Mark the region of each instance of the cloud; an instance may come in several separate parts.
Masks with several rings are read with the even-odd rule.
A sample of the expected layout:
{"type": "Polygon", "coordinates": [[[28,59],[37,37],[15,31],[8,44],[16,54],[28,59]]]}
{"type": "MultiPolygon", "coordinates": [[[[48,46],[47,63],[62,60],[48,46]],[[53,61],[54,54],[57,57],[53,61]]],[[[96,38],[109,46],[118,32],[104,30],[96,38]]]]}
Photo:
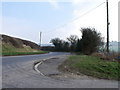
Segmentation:
{"type": "Polygon", "coordinates": [[[83,3],[83,0],[72,0],[72,4],[77,5],[78,4],[82,1],[83,3]]]}
{"type": "Polygon", "coordinates": [[[92,2],[93,4],[99,2],[104,2],[106,0],[72,0],[72,2],[71,0],[72,4],[77,5],[87,3],[91,4],[92,2]]]}
{"type": "MultiPolygon", "coordinates": [[[[73,5],[84,5],[87,4],[87,5],[90,5],[99,2],[100,0],[72,0],[71,2],[72,2],[73,5]]],[[[102,0],[101,1],[102,1],[102,0]]]]}
{"type": "Polygon", "coordinates": [[[57,9],[59,8],[58,1],[56,0],[48,0],[48,1],[52,6],[53,7],[57,9]]]}

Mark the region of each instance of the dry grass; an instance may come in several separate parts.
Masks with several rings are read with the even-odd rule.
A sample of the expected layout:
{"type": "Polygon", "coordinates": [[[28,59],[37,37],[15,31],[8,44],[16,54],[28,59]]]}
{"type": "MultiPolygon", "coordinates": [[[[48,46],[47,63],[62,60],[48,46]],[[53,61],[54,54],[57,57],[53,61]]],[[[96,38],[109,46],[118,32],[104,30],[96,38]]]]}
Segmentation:
{"type": "Polygon", "coordinates": [[[107,53],[93,53],[92,56],[101,57],[99,58],[103,60],[114,61],[120,61],[120,59],[118,58],[120,55],[120,53],[114,52],[110,52],[109,54],[107,53]]]}

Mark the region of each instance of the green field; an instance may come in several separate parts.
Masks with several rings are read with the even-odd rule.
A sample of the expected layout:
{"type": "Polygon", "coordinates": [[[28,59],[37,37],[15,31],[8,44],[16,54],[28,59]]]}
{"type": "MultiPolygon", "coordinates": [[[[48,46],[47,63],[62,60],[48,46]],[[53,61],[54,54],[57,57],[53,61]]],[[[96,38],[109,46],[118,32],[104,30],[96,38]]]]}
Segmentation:
{"type": "Polygon", "coordinates": [[[63,71],[68,72],[79,74],[81,73],[86,75],[95,77],[105,79],[120,79],[120,68],[119,70],[120,63],[111,61],[108,61],[102,60],[98,57],[91,56],[81,55],[73,55],[75,56],[71,56],[64,62],[59,67],[59,69],[63,71]]]}
{"type": "Polygon", "coordinates": [[[17,48],[9,44],[4,43],[0,44],[3,46],[0,48],[0,52],[2,56],[7,56],[20,55],[25,55],[36,54],[40,54],[49,53],[46,51],[44,51],[33,49],[29,46],[25,46],[22,48],[17,48]]]}

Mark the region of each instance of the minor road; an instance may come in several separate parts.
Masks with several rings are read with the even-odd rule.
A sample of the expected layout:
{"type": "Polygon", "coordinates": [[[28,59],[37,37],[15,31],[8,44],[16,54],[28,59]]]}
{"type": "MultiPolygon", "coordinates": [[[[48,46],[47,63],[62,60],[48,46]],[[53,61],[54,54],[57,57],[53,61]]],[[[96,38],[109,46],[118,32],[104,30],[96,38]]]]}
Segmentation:
{"type": "MultiPolygon", "coordinates": [[[[38,73],[35,70],[34,72],[33,65],[35,61],[38,61],[46,58],[55,57],[64,57],[65,55],[69,55],[69,53],[57,52],[50,52],[52,53],[37,55],[33,55],[17,56],[13,56],[3,57],[2,60],[2,88],[118,88],[118,83],[117,81],[105,80],[92,79],[88,79],[80,80],[82,79],[64,78],[60,77],[60,79],[53,78],[48,76],[43,76],[38,73]]],[[[52,62],[51,60],[50,65],[54,65],[56,64],[52,64],[52,62]]],[[[42,71],[47,70],[43,68],[42,71]]],[[[49,68],[52,68],[52,66],[49,66],[49,68]]],[[[55,62],[54,60],[53,62],[55,62]]]]}

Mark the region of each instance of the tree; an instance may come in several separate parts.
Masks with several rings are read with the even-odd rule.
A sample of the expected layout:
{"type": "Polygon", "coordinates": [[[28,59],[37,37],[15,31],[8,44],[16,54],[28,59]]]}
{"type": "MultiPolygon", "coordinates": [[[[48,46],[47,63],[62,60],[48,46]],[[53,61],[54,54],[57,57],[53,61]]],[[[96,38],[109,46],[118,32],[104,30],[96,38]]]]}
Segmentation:
{"type": "Polygon", "coordinates": [[[101,34],[97,32],[94,28],[82,28],[81,30],[82,34],[81,45],[82,43],[81,47],[82,45],[82,52],[85,54],[90,54],[99,50],[100,45],[101,47],[102,41],[101,34]]]}
{"type": "Polygon", "coordinates": [[[53,43],[54,47],[55,45],[55,50],[57,51],[61,51],[62,47],[62,40],[58,39],[60,38],[56,38],[54,39],[53,39],[49,42],[53,43]]]}
{"type": "Polygon", "coordinates": [[[68,42],[67,41],[63,41],[62,43],[62,47],[63,51],[69,51],[69,46],[70,46],[68,42]]]}
{"type": "Polygon", "coordinates": [[[58,38],[54,38],[56,39],[53,39],[49,42],[53,43],[54,47],[55,45],[55,50],[58,51],[69,51],[69,43],[65,41],[58,38]]]}
{"type": "Polygon", "coordinates": [[[78,38],[78,36],[76,35],[69,35],[71,36],[66,39],[70,42],[70,47],[71,51],[75,51],[78,38]]]}
{"type": "Polygon", "coordinates": [[[79,38],[77,41],[76,48],[76,50],[74,51],[78,52],[82,52],[82,42],[79,38]]]}

